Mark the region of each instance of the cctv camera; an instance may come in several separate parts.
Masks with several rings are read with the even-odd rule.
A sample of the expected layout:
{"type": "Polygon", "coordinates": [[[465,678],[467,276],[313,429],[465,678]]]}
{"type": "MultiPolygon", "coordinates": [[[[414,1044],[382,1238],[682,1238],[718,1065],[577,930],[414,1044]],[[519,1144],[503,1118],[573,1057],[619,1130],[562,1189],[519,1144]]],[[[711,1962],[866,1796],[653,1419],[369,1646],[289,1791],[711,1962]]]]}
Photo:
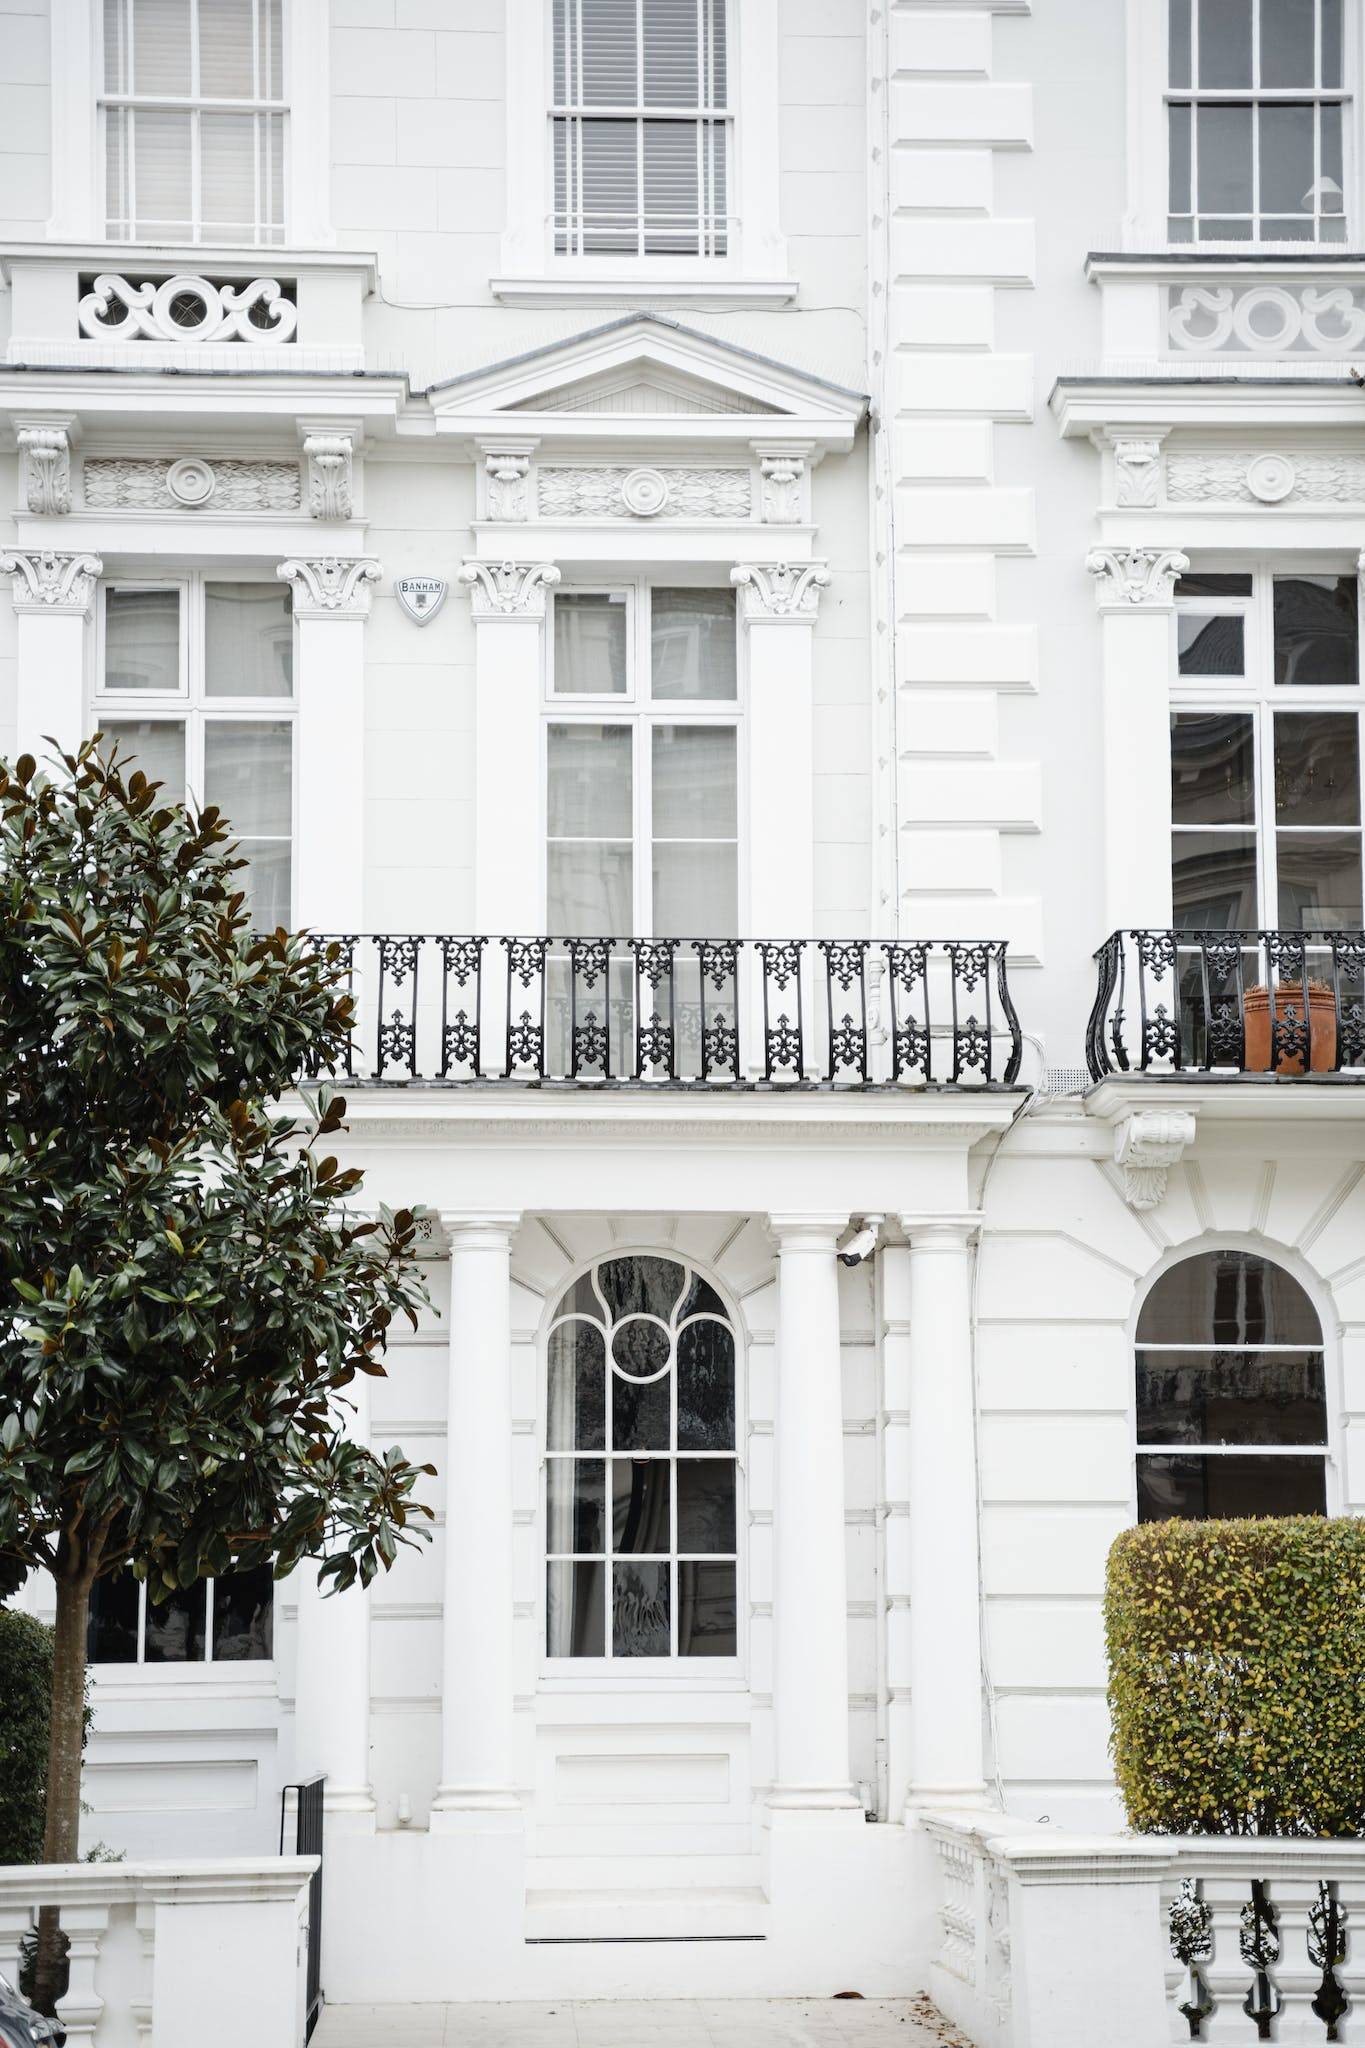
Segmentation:
{"type": "Polygon", "coordinates": [[[877,1230],[873,1225],[865,1223],[838,1253],[840,1262],[849,1267],[856,1266],[871,1255],[876,1248],[877,1230]]]}

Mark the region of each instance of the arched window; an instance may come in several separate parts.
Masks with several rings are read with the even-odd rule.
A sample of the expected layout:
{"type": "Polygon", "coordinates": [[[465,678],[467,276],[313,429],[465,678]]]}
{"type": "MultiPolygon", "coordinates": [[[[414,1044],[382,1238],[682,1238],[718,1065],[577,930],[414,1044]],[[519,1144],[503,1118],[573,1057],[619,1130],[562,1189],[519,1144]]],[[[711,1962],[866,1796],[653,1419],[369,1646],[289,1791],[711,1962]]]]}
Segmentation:
{"type": "Polygon", "coordinates": [[[547,1652],[553,1658],[727,1657],[737,1652],[736,1357],[734,1332],[724,1305],[711,1285],[686,1262],[652,1254],[603,1258],[573,1284],[557,1304],[547,1350],[547,1652]]]}
{"type": "Polygon", "coordinates": [[[1226,1248],[1185,1259],[1158,1278],[1141,1309],[1136,1333],[1138,1520],[1324,1513],[1327,1431],[1322,1330],[1317,1313],[1305,1290],[1287,1271],[1256,1254],[1226,1248]]]}

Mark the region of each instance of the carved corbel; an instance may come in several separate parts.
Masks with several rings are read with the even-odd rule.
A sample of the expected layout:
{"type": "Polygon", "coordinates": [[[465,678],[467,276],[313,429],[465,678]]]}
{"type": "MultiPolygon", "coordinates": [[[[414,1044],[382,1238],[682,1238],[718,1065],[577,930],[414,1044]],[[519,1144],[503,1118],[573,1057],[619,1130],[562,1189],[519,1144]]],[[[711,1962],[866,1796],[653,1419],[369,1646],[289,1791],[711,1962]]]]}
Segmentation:
{"type": "Polygon", "coordinates": [[[508,523],[524,522],[530,517],[530,465],[536,442],[517,442],[479,443],[484,458],[486,518],[491,522],[508,523]]]}
{"type": "Polygon", "coordinates": [[[796,524],[802,521],[805,511],[805,481],[810,444],[798,445],[765,444],[754,442],[753,451],[759,462],[761,486],[761,511],[763,522],[771,524],[796,524]]]}
{"type": "Polygon", "coordinates": [[[1114,505],[1120,509],[1154,509],[1161,501],[1164,431],[1136,431],[1112,428],[1099,431],[1092,437],[1099,450],[1109,449],[1113,457],[1114,505]]]}
{"type": "Polygon", "coordinates": [[[21,505],[28,513],[52,516],[70,514],[71,508],[70,458],[73,429],[70,421],[37,418],[16,421],[16,439],[20,457],[21,505]]]}
{"type": "Polygon", "coordinates": [[[353,512],[352,468],[353,464],[353,442],[350,433],[307,433],[303,439],[303,449],[307,463],[308,509],[315,520],[349,521],[353,512]]]}
{"type": "Polygon", "coordinates": [[[1157,1208],[1166,1195],[1170,1167],[1178,1164],[1196,1136],[1196,1118],[1189,1110],[1140,1110],[1129,1113],[1117,1124],[1114,1134],[1114,1160],[1123,1175],[1125,1201],[1138,1213],[1157,1208]]]}

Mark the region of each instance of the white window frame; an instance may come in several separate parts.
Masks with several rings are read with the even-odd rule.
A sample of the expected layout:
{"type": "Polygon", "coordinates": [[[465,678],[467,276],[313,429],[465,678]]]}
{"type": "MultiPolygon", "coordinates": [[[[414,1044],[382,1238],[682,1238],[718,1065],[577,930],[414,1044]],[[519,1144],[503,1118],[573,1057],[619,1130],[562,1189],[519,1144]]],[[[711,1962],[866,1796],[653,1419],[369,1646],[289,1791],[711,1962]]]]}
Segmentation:
{"type": "MultiPolygon", "coordinates": [[[[548,799],[549,727],[558,724],[625,725],[632,727],[632,937],[653,937],[652,832],[652,731],[662,725],[709,725],[736,730],[736,937],[745,930],[748,887],[746,700],[742,632],[736,603],[736,695],[733,699],[657,698],[652,691],[650,594],[653,587],[719,589],[723,586],[665,573],[616,578],[566,581],[550,595],[547,606],[540,769],[542,868],[542,929],[548,931],[548,799]],[[554,605],[559,597],[579,594],[624,594],[628,605],[626,692],[556,694],[554,686],[554,605]]],[[[687,843],[724,844],[721,840],[687,843]]]]}
{"type": "Polygon", "coordinates": [[[133,1672],[148,1672],[159,1678],[171,1674],[223,1673],[245,1667],[256,1673],[273,1672],[275,1661],[273,1632],[280,1619],[272,1587],[272,1655],[266,1658],[214,1659],[213,1640],[216,1579],[210,1575],[203,1581],[206,1590],[204,1656],[200,1658],[149,1660],[146,1656],[147,1620],[150,1596],[146,1580],[138,1581],[137,1654],[134,1660],[91,1660],[90,1669],[95,1674],[107,1673],[117,1680],[133,1672]]]}
{"type": "MultiPolygon", "coordinates": [[[[537,1555],[540,1580],[536,1612],[539,1680],[553,1689],[589,1692],[608,1679],[614,1688],[627,1689],[643,1680],[653,1688],[661,1678],[692,1691],[725,1688],[743,1683],[749,1655],[750,1617],[748,1586],[748,1474],[746,1452],[749,1434],[747,1356],[743,1325],[731,1293],[708,1266],[668,1244],[623,1243],[579,1261],[548,1295],[537,1352],[537,1421],[539,1456],[537,1555]],[[724,1307],[735,1351],[735,1444],[733,1452],[674,1452],[647,1454],[675,1465],[679,1457],[703,1457],[732,1462],[735,1474],[736,1655],[683,1657],[673,1649],[667,1657],[612,1657],[608,1633],[605,1657],[551,1656],[548,1649],[548,1466],[548,1349],[551,1334],[559,1321],[558,1304],[582,1276],[605,1258],[661,1257],[695,1271],[715,1292],[724,1307]]],[[[608,1488],[603,1563],[610,1566],[611,1502],[608,1488]]],[[[677,1485],[671,1488],[670,1527],[676,1538],[677,1485]]],[[[608,1451],[576,1454],[585,1459],[600,1456],[609,1467],[612,1455],[630,1455],[608,1451]]],[[[676,1644],[677,1602],[670,1602],[670,1631],[676,1644]]],[[[670,1570],[678,1561],[676,1540],[670,1554],[670,1570]]],[[[609,1633],[612,1619],[608,1606],[605,1626],[609,1633]]],[[[676,1417],[676,1378],[673,1397],[676,1417]]]]}
{"type": "MultiPolygon", "coordinates": [[[[102,9],[88,0],[50,0],[52,134],[62,137],[62,147],[52,153],[52,209],[45,231],[50,242],[95,243],[122,250],[139,247],[134,243],[107,243],[100,103],[103,93],[102,9]]],[[[330,162],[330,0],[283,0],[283,96],[286,108],[284,154],[284,235],[281,243],[251,245],[254,258],[261,249],[323,249],[336,244],[330,213],[330,179],[317,168],[330,162]]],[[[200,244],[228,257],[229,245],[200,244]]]]}
{"type": "MultiPolygon", "coordinates": [[[[1195,96],[1169,84],[1167,0],[1127,0],[1126,37],[1127,119],[1127,202],[1121,239],[1125,252],[1175,251],[1187,259],[1193,254],[1240,254],[1268,250],[1318,258],[1328,265],[1338,256],[1360,250],[1365,229],[1361,168],[1365,160],[1365,97],[1358,85],[1365,59],[1365,24],[1361,0],[1343,0],[1343,89],[1323,96],[1343,100],[1343,181],[1346,233],[1344,241],[1259,241],[1171,243],[1169,236],[1169,100],[1195,96]]],[[[1229,91],[1224,97],[1242,102],[1277,96],[1248,90],[1229,91]]],[[[1287,89],[1280,97],[1299,101],[1315,96],[1307,89],[1287,89]]]]}
{"type": "Polygon", "coordinates": [[[495,297],[516,304],[573,303],[577,298],[634,304],[643,290],[655,299],[713,299],[730,305],[788,303],[796,297],[796,283],[788,274],[786,243],[780,229],[779,116],[780,0],[729,0],[727,98],[732,130],[726,205],[731,218],[726,256],[628,257],[555,255],[553,234],[552,91],[552,0],[506,0],[506,34],[519,60],[507,67],[507,223],[501,250],[501,273],[491,281],[495,297]]]}
{"type": "Polygon", "coordinates": [[[291,729],[290,927],[296,922],[299,838],[298,629],[292,618],[294,690],[291,696],[208,696],[205,671],[206,585],[239,582],[260,586],[270,583],[269,575],[198,570],[179,573],[103,577],[98,594],[89,729],[96,729],[102,718],[184,725],[186,734],[186,792],[196,804],[203,802],[206,724],[264,721],[287,723],[291,729]],[[179,595],[180,667],[178,686],[173,690],[112,690],[105,687],[107,597],[111,588],[117,591],[175,590],[179,595]]]}
{"type": "MultiPolygon", "coordinates": [[[[1297,1252],[1249,1233],[1219,1233],[1215,1236],[1191,1240],[1170,1249],[1146,1275],[1135,1297],[1127,1331],[1129,1470],[1129,1520],[1138,1523],[1138,1460],[1143,1456],[1198,1454],[1257,1456],[1319,1456],[1323,1457],[1325,1513],[1329,1519],[1344,1512],[1340,1443],[1341,1389],[1340,1317],[1325,1294],[1324,1284],[1297,1252]],[[1223,1252],[1250,1253],[1280,1267],[1304,1289],[1318,1318],[1323,1362],[1325,1433],[1324,1444],[1295,1446],[1201,1446],[1140,1443],[1137,1398],[1137,1351],[1154,1347],[1140,1344],[1137,1334],[1145,1303],[1159,1281],[1177,1266],[1192,1258],[1223,1252]]],[[[1201,1348],[1193,1344],[1179,1347],[1186,1351],[1201,1348]]]]}
{"type": "MultiPolygon", "coordinates": [[[[1273,590],[1275,579],[1298,576],[1353,576],[1353,565],[1322,560],[1292,562],[1274,556],[1204,564],[1205,573],[1251,574],[1253,588],[1250,597],[1176,597],[1172,615],[1170,666],[1170,714],[1244,712],[1252,718],[1255,753],[1256,816],[1254,826],[1189,828],[1205,831],[1255,832],[1258,927],[1278,929],[1277,831],[1275,808],[1273,718],[1276,711],[1308,713],[1354,713],[1360,722],[1365,716],[1365,677],[1358,668],[1357,683],[1312,688],[1299,685],[1276,685],[1274,678],[1273,590]],[[1182,677],[1178,671],[1178,620],[1190,614],[1240,615],[1244,621],[1244,675],[1240,677],[1182,677]]],[[[1363,878],[1365,884],[1365,727],[1361,725],[1362,825],[1354,829],[1360,837],[1363,878]]],[[[1365,632],[1360,632],[1359,602],[1360,659],[1365,664],[1365,632]]]]}

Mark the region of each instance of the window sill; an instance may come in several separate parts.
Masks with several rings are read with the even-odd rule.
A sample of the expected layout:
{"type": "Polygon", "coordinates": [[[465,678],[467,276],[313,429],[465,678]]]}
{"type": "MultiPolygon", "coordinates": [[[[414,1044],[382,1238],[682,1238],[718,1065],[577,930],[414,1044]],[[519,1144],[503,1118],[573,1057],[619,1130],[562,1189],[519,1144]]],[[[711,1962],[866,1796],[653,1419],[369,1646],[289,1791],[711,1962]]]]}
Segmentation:
{"type": "Polygon", "coordinates": [[[793,278],[756,277],[697,266],[652,269],[646,262],[630,266],[565,267],[538,274],[494,277],[489,281],[492,294],[502,305],[528,307],[568,306],[585,303],[634,307],[643,302],[733,307],[768,307],[794,304],[799,289],[793,278]]]}

